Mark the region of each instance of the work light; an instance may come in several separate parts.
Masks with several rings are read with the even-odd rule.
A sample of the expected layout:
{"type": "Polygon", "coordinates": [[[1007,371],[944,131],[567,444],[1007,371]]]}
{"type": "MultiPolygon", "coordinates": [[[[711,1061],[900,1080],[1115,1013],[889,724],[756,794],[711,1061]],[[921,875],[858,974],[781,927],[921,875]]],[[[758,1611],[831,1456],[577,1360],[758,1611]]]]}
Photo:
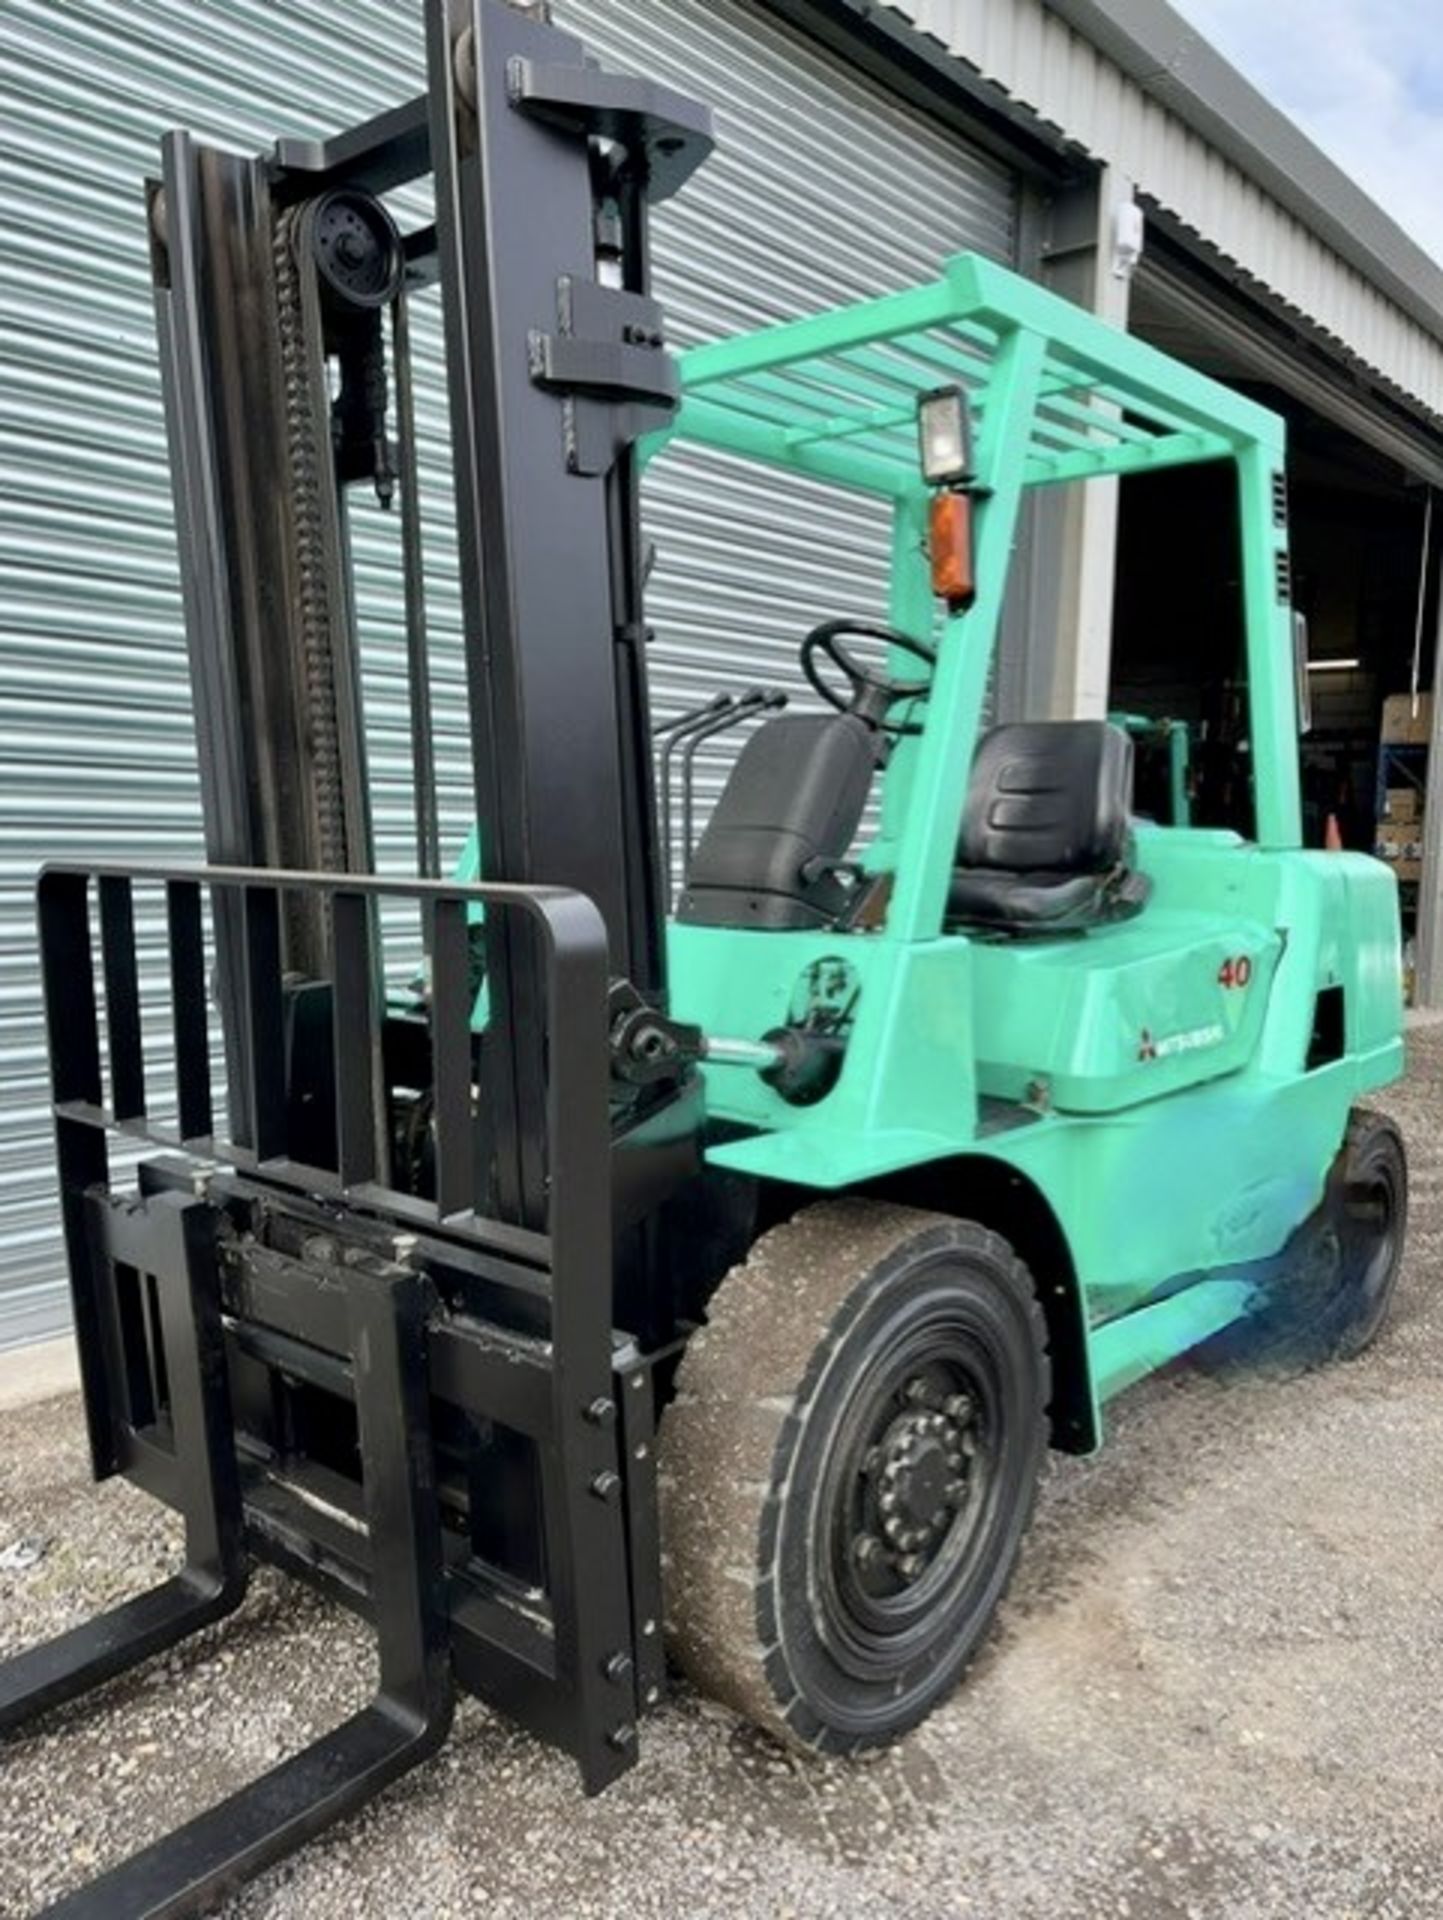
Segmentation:
{"type": "Polygon", "coordinates": [[[928,514],[928,546],[933,590],[953,614],[965,610],[975,598],[971,485],[974,480],[969,408],[964,390],[956,384],[920,394],[917,408],[920,460],[924,480],[934,491],[928,514]]]}
{"type": "Polygon", "coordinates": [[[918,401],[918,421],[921,467],[926,484],[936,487],[954,487],[968,485],[974,479],[969,412],[966,397],[960,386],[952,385],[921,394],[918,401]]]}

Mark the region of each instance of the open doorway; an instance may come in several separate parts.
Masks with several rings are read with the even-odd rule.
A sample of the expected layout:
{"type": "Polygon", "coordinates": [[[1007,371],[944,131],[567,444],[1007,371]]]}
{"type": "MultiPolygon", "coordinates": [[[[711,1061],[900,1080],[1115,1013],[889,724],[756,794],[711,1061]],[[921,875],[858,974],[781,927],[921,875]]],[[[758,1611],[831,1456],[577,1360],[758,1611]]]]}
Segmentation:
{"type": "MultiPolygon", "coordinates": [[[[1261,378],[1200,320],[1182,326],[1176,308],[1155,304],[1140,284],[1132,329],[1283,415],[1288,423],[1288,501],[1293,605],[1305,618],[1311,725],[1301,744],[1305,844],[1369,851],[1390,862],[1399,881],[1409,968],[1424,882],[1424,825],[1430,806],[1443,805],[1443,776],[1428,764],[1431,702],[1436,674],[1443,498],[1436,497],[1425,555],[1428,489],[1409,468],[1289,390],[1261,378]]],[[[1179,724],[1186,729],[1188,807],[1192,824],[1253,832],[1236,484],[1229,464],[1125,480],[1120,496],[1111,707],[1137,716],[1141,809],[1165,818],[1159,746],[1179,724]]]]}

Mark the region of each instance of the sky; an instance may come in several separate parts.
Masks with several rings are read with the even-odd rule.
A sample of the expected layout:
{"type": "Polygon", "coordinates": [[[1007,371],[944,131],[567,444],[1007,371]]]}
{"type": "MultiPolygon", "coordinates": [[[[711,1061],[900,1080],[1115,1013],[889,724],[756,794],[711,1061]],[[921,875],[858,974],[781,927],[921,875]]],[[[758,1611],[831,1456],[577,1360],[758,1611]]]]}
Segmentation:
{"type": "Polygon", "coordinates": [[[1276,106],[1283,110],[1418,242],[1443,264],[1443,0],[1171,0],[1171,4],[1276,106]]]}

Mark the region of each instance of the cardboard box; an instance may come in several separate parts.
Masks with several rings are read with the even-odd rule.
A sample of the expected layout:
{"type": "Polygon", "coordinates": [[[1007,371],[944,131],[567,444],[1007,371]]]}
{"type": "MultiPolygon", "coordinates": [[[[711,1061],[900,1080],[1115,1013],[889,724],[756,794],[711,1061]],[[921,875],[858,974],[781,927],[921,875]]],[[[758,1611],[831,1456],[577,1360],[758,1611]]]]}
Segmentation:
{"type": "Polygon", "coordinates": [[[1415,714],[1411,693],[1389,695],[1384,701],[1380,734],[1380,741],[1386,745],[1428,745],[1431,735],[1432,709],[1432,693],[1424,693],[1419,696],[1415,714]]]}
{"type": "Polygon", "coordinates": [[[1414,786],[1387,788],[1382,818],[1386,823],[1401,827],[1413,826],[1420,821],[1422,808],[1422,792],[1414,786]]]}

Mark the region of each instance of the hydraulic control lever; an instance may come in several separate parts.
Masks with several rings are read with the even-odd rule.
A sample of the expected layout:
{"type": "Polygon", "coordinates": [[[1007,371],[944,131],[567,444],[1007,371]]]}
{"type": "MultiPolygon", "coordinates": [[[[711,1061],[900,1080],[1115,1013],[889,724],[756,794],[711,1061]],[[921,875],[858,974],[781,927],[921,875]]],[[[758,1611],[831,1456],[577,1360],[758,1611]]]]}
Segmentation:
{"type": "Polygon", "coordinates": [[[678,746],[693,732],[706,728],[719,717],[730,714],[737,704],[737,696],[719,691],[705,704],[655,728],[655,736],[667,735],[662,749],[659,780],[659,826],[665,877],[664,893],[670,905],[673,845],[672,826],[672,799],[674,760],[678,746]]]}

